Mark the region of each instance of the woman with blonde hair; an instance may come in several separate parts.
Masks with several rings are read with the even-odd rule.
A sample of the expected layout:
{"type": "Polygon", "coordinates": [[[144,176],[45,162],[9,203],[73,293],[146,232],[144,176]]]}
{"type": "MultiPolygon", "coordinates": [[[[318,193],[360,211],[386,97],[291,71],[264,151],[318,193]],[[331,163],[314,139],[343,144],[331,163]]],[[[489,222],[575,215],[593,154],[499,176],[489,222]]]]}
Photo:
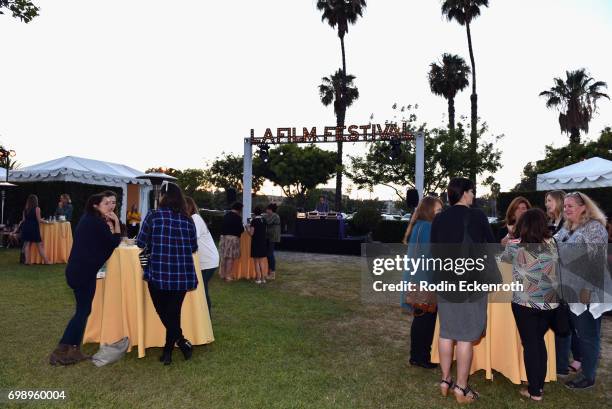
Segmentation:
{"type": "MultiPolygon", "coordinates": [[[[410,358],[409,363],[414,366],[430,369],[438,366],[431,362],[431,346],[433,339],[437,312],[434,304],[410,303],[407,297],[410,293],[404,293],[402,297],[402,307],[411,311],[414,317],[411,326],[410,358]]],[[[442,202],[439,198],[431,196],[425,196],[416,208],[408,226],[403,242],[408,245],[408,258],[430,257],[430,246],[431,224],[434,218],[442,209],[442,202]]],[[[413,282],[426,281],[431,282],[431,278],[427,276],[427,272],[421,269],[413,272],[405,271],[403,278],[405,282],[413,282]]]]}
{"type": "Polygon", "coordinates": [[[545,203],[546,213],[548,217],[549,221],[549,229],[553,235],[557,233],[562,227],[564,223],[563,214],[563,209],[565,193],[563,190],[554,190],[546,193],[545,198],[545,203]]]}
{"type": "Polygon", "coordinates": [[[525,197],[521,196],[518,196],[513,199],[508,207],[506,212],[505,223],[505,228],[501,229],[501,236],[502,234],[501,243],[502,245],[506,245],[509,240],[514,238],[514,227],[520,216],[532,207],[529,201],[525,197]]]}
{"type": "MultiPolygon", "coordinates": [[[[601,328],[601,317],[604,312],[611,310],[610,295],[605,293],[611,288],[610,278],[606,265],[608,235],[605,227],[606,219],[603,213],[588,196],[580,192],[573,192],[564,197],[564,212],[565,222],[562,229],[554,236],[558,244],[561,268],[560,281],[563,288],[563,294],[567,300],[567,289],[574,289],[577,296],[569,300],[571,322],[576,330],[582,360],[581,364],[582,370],[575,378],[564,385],[571,389],[585,389],[594,386],[600,350],[601,328]]],[[[561,338],[557,344],[557,361],[561,363],[561,369],[568,367],[568,360],[572,335],[561,338]]]]}

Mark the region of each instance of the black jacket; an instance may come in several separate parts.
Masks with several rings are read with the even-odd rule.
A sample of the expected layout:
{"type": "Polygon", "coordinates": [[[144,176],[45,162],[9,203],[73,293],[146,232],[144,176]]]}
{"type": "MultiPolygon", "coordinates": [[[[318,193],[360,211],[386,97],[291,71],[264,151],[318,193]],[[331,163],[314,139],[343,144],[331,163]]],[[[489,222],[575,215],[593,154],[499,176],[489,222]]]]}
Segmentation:
{"type": "Polygon", "coordinates": [[[97,272],[104,264],[121,241],[121,235],[111,233],[108,225],[101,217],[89,214],[84,214],[76,227],[73,244],[66,269],[66,277],[69,287],[74,288],[86,285],[91,285],[96,279],[97,272]]]}

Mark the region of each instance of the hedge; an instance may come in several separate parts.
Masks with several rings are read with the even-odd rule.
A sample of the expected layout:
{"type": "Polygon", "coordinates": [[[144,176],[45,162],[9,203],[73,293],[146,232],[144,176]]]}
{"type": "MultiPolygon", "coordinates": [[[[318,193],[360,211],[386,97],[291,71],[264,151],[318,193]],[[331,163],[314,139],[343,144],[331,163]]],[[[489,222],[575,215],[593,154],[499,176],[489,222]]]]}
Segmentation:
{"type": "Polygon", "coordinates": [[[7,190],[5,213],[5,220],[11,225],[20,221],[27,197],[31,194],[37,195],[39,200],[39,206],[41,209],[41,217],[46,218],[54,215],[59,201],[59,196],[64,193],[69,194],[71,198],[73,207],[72,227],[74,228],[82,215],[88,198],[92,195],[107,190],[111,190],[117,193],[117,203],[116,208],[118,212],[121,208],[122,196],[122,189],[118,187],[85,184],[73,182],[20,182],[18,186],[7,190]]]}
{"type": "Polygon", "coordinates": [[[372,233],[372,239],[375,241],[379,241],[385,243],[401,243],[403,237],[408,226],[409,222],[405,220],[404,221],[392,220],[381,220],[374,229],[372,233]]]}
{"type": "Polygon", "coordinates": [[[209,230],[214,239],[218,240],[221,234],[223,221],[224,211],[212,210],[200,210],[200,214],[206,223],[209,230]]]}
{"type": "MultiPolygon", "coordinates": [[[[500,193],[497,202],[497,207],[499,211],[500,218],[504,218],[507,209],[511,201],[518,196],[523,196],[530,202],[532,206],[544,209],[545,197],[546,191],[525,191],[523,192],[508,192],[500,193]]],[[[580,192],[586,194],[597,203],[606,214],[612,213],[612,187],[602,188],[580,189],[580,192]]]]}

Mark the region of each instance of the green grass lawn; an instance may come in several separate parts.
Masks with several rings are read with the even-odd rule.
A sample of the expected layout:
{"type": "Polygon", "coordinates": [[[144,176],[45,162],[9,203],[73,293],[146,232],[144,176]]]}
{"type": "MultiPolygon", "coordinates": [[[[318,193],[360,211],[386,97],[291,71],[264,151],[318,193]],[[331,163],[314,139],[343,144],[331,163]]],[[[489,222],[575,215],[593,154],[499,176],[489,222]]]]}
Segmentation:
{"type": "MultiPolygon", "coordinates": [[[[18,252],[0,250],[0,389],[62,389],[68,393],[68,401],[61,403],[34,403],[32,407],[179,408],[415,408],[456,407],[455,399],[442,399],[437,392],[438,370],[428,371],[407,365],[410,317],[402,314],[398,307],[362,304],[359,297],[360,283],[359,258],[288,253],[278,253],[279,279],[263,287],[247,282],[226,284],[215,278],[211,283],[215,340],[212,345],[195,347],[193,360],[185,362],[177,349],[172,366],[164,367],[158,360],[161,349],[148,349],[146,358],[137,359],[136,349],[114,364],[99,369],[87,362],[67,367],[50,367],[47,356],[57,343],[74,308],[72,294],[64,281],[63,266],[23,266],[18,264],[18,252]]],[[[573,393],[558,383],[546,384],[544,402],[537,407],[572,408],[610,407],[610,359],[603,359],[596,389],[573,393]]],[[[484,396],[472,407],[495,408],[523,408],[534,404],[519,397],[517,387],[498,374],[488,382],[481,371],[471,376],[471,383],[484,396]]],[[[610,334],[611,319],[604,321],[604,356],[609,357],[612,346],[610,334]]],[[[92,354],[98,345],[87,345],[84,350],[92,354]]]]}

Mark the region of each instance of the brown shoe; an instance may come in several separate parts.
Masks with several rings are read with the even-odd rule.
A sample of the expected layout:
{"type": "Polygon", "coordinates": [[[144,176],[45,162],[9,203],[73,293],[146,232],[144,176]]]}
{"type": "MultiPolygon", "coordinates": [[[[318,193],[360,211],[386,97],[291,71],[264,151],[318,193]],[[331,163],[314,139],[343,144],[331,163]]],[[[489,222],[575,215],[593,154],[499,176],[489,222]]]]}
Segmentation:
{"type": "Polygon", "coordinates": [[[54,366],[59,365],[64,365],[69,364],[67,357],[67,353],[71,346],[67,344],[59,344],[56,348],[51,354],[49,358],[49,363],[54,366]]]}
{"type": "Polygon", "coordinates": [[[91,356],[85,354],[80,350],[80,346],[76,345],[70,345],[68,351],[66,355],[67,359],[76,362],[74,363],[78,362],[91,359],[91,356]]]}

